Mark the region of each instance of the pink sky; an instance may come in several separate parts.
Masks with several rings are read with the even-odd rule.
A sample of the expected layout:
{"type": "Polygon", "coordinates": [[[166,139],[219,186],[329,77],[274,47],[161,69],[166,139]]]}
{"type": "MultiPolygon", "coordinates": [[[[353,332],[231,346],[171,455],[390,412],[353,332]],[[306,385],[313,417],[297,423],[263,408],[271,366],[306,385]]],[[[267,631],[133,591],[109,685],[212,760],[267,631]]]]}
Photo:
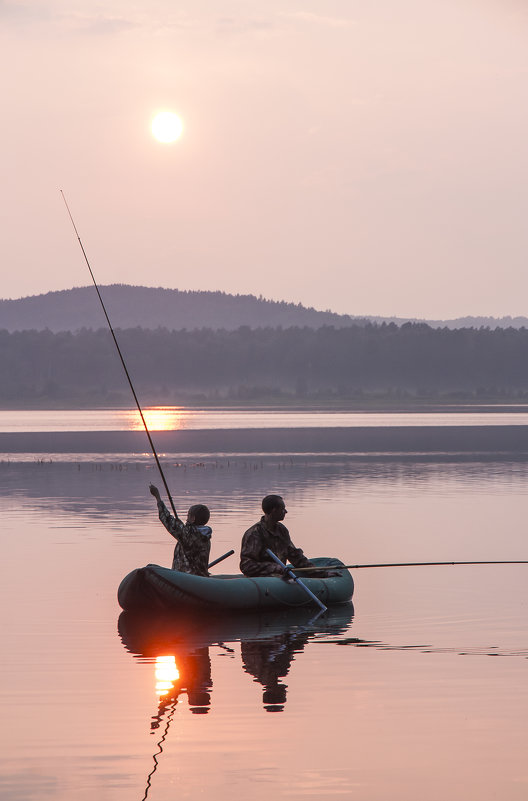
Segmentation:
{"type": "Polygon", "coordinates": [[[65,192],[98,281],[248,293],[350,313],[446,318],[467,314],[528,314],[528,102],[528,12],[521,0],[341,0],[276,2],[113,0],[99,4],[85,0],[37,0],[20,3],[0,0],[0,63],[2,78],[2,157],[0,172],[2,297],[17,297],[86,284],[90,281],[58,190],[65,192]],[[176,110],[184,121],[183,137],[173,145],[157,144],[150,132],[151,117],[160,109],[176,110]]]}

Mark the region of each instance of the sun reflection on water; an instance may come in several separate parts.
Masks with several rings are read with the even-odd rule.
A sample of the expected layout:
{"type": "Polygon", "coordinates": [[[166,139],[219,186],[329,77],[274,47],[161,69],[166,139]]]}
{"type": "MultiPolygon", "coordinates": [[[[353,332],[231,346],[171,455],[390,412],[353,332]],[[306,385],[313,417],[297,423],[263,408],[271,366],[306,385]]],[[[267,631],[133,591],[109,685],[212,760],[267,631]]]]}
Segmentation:
{"type": "MultiPolygon", "coordinates": [[[[149,431],[170,431],[184,428],[184,424],[185,410],[180,407],[153,407],[142,410],[146,425],[149,431]]],[[[134,411],[131,426],[132,430],[143,430],[144,426],[138,411],[134,411]]]]}
{"type": "Polygon", "coordinates": [[[156,679],[156,694],[161,697],[171,691],[174,687],[174,683],[181,677],[174,656],[166,655],[168,656],[160,656],[156,657],[155,677],[156,679]]]}

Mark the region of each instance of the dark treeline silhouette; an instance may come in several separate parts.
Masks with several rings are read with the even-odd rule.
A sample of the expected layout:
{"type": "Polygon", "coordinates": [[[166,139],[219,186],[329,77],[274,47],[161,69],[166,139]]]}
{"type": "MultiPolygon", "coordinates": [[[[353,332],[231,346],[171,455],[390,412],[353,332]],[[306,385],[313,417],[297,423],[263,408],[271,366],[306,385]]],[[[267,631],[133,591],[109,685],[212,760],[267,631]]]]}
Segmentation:
{"type": "MultiPolygon", "coordinates": [[[[136,388],[146,402],[170,402],[187,397],[254,399],[274,396],[355,398],[378,392],[392,397],[431,396],[522,397],[528,390],[528,329],[434,329],[426,325],[407,323],[400,327],[393,324],[311,328],[212,330],[179,331],[134,329],[117,330],[117,336],[136,388]]],[[[128,403],[130,394],[108,329],[55,333],[48,331],[0,332],[0,399],[4,404],[62,398],[83,403],[128,403]]]]}

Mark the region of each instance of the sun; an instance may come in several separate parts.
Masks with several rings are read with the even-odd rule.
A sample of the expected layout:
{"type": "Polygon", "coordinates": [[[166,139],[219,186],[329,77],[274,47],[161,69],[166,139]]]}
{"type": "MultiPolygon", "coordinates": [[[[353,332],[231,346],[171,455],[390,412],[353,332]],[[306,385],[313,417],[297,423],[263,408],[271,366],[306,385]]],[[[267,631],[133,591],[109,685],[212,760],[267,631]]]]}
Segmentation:
{"type": "Polygon", "coordinates": [[[175,141],[182,135],[183,125],[181,118],[175,113],[168,111],[164,111],[157,114],[152,121],[151,129],[154,136],[159,142],[166,143],[170,143],[175,141]]]}

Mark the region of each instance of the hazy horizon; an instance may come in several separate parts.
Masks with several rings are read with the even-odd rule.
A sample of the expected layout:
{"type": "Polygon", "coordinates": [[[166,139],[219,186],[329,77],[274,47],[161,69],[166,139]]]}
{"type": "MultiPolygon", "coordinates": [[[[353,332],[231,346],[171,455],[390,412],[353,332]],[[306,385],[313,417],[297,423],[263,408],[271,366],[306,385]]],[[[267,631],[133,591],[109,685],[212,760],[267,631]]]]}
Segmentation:
{"type": "Polygon", "coordinates": [[[0,2],[0,39],[4,108],[1,213],[4,222],[0,253],[4,265],[2,295],[9,300],[88,284],[89,277],[59,191],[64,191],[98,282],[248,294],[349,315],[446,319],[468,316],[525,316],[528,276],[526,269],[528,199],[527,8],[515,0],[479,0],[402,0],[396,6],[387,0],[371,5],[341,0],[258,4],[179,3],[112,0],[99,8],[86,0],[21,2],[0,2]],[[176,111],[183,121],[183,136],[173,144],[160,144],[150,133],[151,120],[160,109],[176,111]]]}

